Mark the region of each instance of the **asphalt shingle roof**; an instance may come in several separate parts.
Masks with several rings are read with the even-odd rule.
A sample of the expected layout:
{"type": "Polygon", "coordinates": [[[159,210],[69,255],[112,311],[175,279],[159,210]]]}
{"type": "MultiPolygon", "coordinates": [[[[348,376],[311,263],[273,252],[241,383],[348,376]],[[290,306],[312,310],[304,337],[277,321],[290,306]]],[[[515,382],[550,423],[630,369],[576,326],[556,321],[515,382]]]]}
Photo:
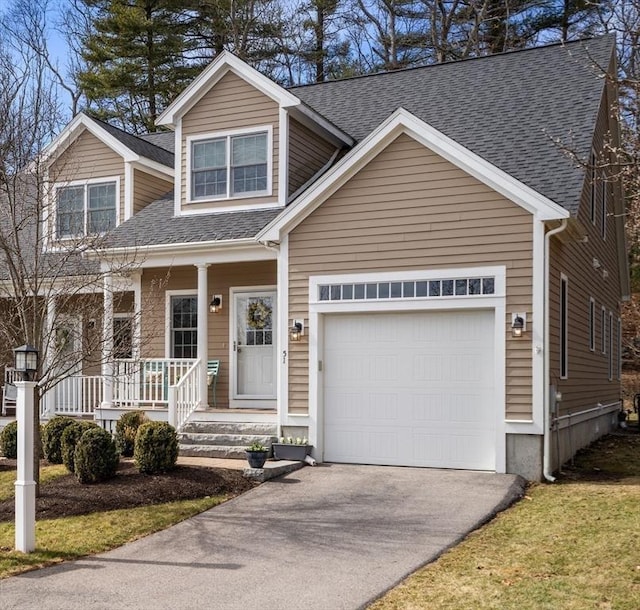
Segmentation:
{"type": "Polygon", "coordinates": [[[134,248],[153,245],[200,242],[252,238],[264,227],[279,214],[280,209],[270,209],[174,217],[174,205],[173,194],[171,193],[165,197],[150,204],[129,220],[112,231],[108,239],[108,248],[127,247],[134,248]]]}
{"type": "Polygon", "coordinates": [[[398,108],[402,107],[464,146],[570,211],[576,213],[584,178],[584,169],[578,168],[552,139],[557,138],[568,143],[573,151],[585,159],[589,153],[604,82],[594,65],[608,66],[615,43],[613,35],[594,39],[512,52],[473,59],[291,88],[291,92],[338,127],[359,141],[365,137],[398,108]]]}
{"type": "MultiPolygon", "coordinates": [[[[105,122],[92,118],[97,124],[131,150],[136,153],[161,164],[173,168],[174,166],[174,153],[161,146],[156,142],[152,142],[137,136],[128,133],[105,122]]],[[[174,134],[169,134],[172,139],[174,134]]]]}
{"type": "Polygon", "coordinates": [[[154,132],[152,133],[142,134],[138,137],[170,152],[173,154],[175,149],[175,134],[172,132],[154,132]]]}

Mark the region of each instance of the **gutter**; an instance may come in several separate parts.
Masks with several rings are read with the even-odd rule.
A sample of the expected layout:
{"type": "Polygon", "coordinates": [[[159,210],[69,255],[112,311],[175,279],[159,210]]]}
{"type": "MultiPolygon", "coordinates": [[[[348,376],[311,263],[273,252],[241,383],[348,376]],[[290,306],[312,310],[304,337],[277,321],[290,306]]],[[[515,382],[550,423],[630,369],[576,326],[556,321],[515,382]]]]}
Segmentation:
{"type": "Polygon", "coordinates": [[[568,224],[568,218],[563,218],[559,227],[551,230],[545,234],[544,245],[544,296],[545,300],[544,307],[544,378],[543,401],[544,408],[543,419],[543,476],[546,481],[553,482],[556,480],[552,475],[550,469],[551,434],[550,425],[551,421],[550,406],[550,335],[549,312],[550,308],[549,297],[549,246],[551,237],[565,230],[568,224]]]}

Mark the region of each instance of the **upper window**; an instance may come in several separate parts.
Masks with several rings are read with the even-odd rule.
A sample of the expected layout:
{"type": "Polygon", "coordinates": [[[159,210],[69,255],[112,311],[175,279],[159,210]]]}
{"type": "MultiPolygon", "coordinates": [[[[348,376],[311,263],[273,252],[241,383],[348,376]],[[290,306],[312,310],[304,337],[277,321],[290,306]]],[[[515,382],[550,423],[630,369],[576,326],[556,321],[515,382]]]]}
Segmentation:
{"type": "Polygon", "coordinates": [[[607,213],[607,182],[606,177],[604,173],[602,173],[601,178],[601,237],[606,240],[607,213]]]}
{"type": "Polygon", "coordinates": [[[116,226],[117,183],[114,181],[61,187],[56,188],[56,233],[58,238],[73,238],[104,233],[116,226]]]}
{"type": "Polygon", "coordinates": [[[219,137],[191,142],[191,200],[202,200],[252,195],[268,194],[269,184],[269,139],[267,131],[254,133],[219,137]]]}

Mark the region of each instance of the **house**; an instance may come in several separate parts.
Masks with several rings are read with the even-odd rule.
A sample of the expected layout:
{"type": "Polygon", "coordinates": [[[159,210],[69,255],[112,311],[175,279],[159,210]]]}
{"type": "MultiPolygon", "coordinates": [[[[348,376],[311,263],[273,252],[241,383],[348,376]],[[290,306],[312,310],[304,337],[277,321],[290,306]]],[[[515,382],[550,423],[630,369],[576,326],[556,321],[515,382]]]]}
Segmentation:
{"type": "Polygon", "coordinates": [[[52,217],[59,239],[78,225],[88,231],[104,223],[113,228],[98,258],[103,270],[122,260],[136,261],[131,273],[106,275],[103,293],[104,362],[97,419],[110,426],[126,408],[141,408],[186,430],[213,423],[227,433],[264,425],[274,436],[308,436],[319,461],[471,469],[519,473],[530,479],[546,478],[577,450],[615,426],[620,406],[620,302],[629,292],[623,225],[623,197],[605,144],[619,136],[612,110],[616,89],[594,66],[615,70],[615,38],[607,37],[285,89],[230,54],[221,53],[159,117],[158,126],[166,131],[136,137],[83,115],[77,116],[50,148],[51,172],[56,175],[52,217]],[[213,397],[209,362],[219,365],[213,397]]]}

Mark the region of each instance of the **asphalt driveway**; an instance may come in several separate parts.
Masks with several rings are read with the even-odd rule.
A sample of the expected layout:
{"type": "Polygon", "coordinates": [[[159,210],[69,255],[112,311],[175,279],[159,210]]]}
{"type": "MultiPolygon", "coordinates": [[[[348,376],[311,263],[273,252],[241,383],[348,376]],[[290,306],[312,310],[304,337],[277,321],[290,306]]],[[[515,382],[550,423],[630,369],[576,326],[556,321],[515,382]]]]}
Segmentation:
{"type": "Polygon", "coordinates": [[[434,558],[521,495],[525,481],[515,476],[476,472],[369,466],[326,465],[300,470],[278,480],[268,482],[246,494],[169,529],[107,553],[0,581],[0,606],[4,609],[154,609],[197,609],[324,610],[353,609],[365,606],[408,574],[434,558]]]}

